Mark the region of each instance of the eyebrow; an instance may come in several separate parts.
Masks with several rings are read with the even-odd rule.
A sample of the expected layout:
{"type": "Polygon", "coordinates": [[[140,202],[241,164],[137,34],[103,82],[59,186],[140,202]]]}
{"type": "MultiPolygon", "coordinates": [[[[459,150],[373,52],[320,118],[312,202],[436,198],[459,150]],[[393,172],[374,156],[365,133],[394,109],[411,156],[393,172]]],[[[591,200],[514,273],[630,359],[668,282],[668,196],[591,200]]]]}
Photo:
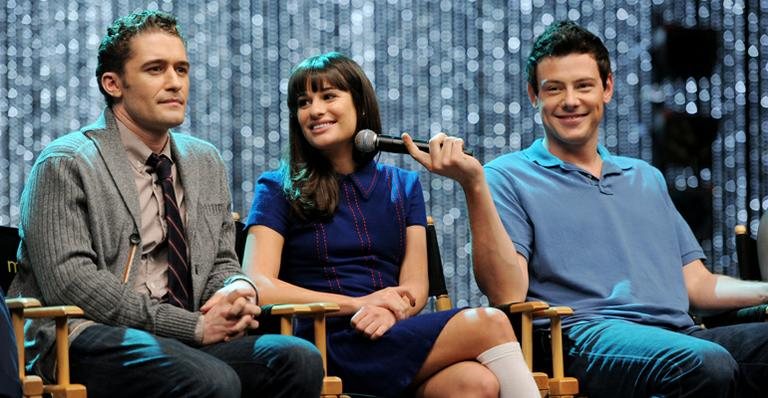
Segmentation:
{"type": "MultiPolygon", "coordinates": [[[[572,81],[574,83],[591,82],[595,82],[599,80],[599,79],[592,77],[582,77],[584,78],[579,78],[572,81]]],[[[561,80],[554,79],[550,79],[548,80],[542,80],[540,84],[542,87],[547,84],[565,84],[565,82],[561,80]]]]}
{"type": "Polygon", "coordinates": [[[170,64],[179,66],[190,67],[190,62],[185,60],[184,61],[170,62],[167,60],[160,58],[156,59],[148,60],[141,65],[141,69],[142,68],[155,64],[170,64]]]}

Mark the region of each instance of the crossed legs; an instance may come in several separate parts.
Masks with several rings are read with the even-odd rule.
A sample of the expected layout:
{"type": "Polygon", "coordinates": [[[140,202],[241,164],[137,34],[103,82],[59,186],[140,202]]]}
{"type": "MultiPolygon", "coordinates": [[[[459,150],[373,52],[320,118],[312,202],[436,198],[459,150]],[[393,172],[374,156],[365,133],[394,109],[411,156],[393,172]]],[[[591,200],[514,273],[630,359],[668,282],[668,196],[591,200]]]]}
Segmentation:
{"type": "Polygon", "coordinates": [[[539,396],[535,384],[519,350],[513,330],[505,313],[493,308],[478,308],[461,311],[449,320],[439,335],[432,349],[414,380],[414,384],[418,386],[417,397],[508,397],[503,393],[512,385],[516,391],[515,396],[526,397],[539,396]],[[492,362],[503,361],[503,374],[494,368],[492,362]],[[482,360],[485,365],[478,361],[479,356],[482,360]]]}

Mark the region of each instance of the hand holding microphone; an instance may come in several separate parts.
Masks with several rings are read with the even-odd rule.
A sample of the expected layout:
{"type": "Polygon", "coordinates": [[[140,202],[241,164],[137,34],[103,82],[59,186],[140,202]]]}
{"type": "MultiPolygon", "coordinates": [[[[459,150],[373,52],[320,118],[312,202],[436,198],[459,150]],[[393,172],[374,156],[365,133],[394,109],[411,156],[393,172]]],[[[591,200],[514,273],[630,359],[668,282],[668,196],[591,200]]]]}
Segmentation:
{"type": "Polygon", "coordinates": [[[482,166],[478,160],[472,156],[468,156],[467,152],[463,147],[463,140],[440,133],[431,138],[428,145],[429,153],[421,149],[408,134],[404,133],[402,140],[409,154],[418,162],[431,172],[440,175],[451,178],[459,183],[465,191],[472,190],[485,184],[485,178],[482,166]]]}
{"type": "MultiPolygon", "coordinates": [[[[407,154],[409,153],[402,138],[382,135],[377,134],[370,129],[365,129],[358,132],[355,138],[355,148],[364,153],[372,152],[376,150],[386,152],[407,154]]],[[[413,140],[413,142],[419,150],[429,153],[430,151],[429,143],[424,141],[413,140]]],[[[464,148],[463,151],[466,155],[473,156],[473,152],[471,150],[464,148]]]]}

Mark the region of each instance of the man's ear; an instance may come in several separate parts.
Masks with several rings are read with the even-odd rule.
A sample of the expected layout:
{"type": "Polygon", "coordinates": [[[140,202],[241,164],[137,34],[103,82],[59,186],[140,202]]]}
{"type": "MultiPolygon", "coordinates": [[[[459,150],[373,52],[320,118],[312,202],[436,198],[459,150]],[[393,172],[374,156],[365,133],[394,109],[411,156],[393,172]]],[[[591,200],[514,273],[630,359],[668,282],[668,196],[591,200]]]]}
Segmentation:
{"type": "Polygon", "coordinates": [[[111,96],[115,98],[122,98],[123,83],[119,75],[115,72],[105,72],[101,77],[100,81],[103,89],[111,96]]]}
{"type": "Polygon", "coordinates": [[[529,100],[533,107],[537,107],[538,99],[538,97],[532,85],[530,83],[527,85],[527,89],[529,100]]]}

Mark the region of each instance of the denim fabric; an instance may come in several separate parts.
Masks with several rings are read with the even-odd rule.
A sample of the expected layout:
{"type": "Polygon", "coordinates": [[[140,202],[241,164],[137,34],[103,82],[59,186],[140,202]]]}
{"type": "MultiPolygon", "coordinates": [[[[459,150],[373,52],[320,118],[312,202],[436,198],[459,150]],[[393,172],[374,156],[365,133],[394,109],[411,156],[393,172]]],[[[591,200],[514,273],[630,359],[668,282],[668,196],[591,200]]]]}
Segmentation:
{"type": "Polygon", "coordinates": [[[568,375],[579,379],[581,393],[593,398],[608,397],[765,397],[768,390],[768,323],[745,324],[708,329],[693,327],[681,332],[619,320],[607,320],[580,323],[569,329],[566,341],[568,351],[566,369],[568,375]]]}
{"type": "Polygon", "coordinates": [[[159,337],[138,329],[94,325],[85,329],[71,344],[71,374],[73,382],[85,384],[90,397],[286,397],[319,397],[323,375],[322,363],[318,352],[312,344],[298,338],[278,335],[246,336],[229,342],[200,347],[191,347],[174,339],[159,337]]]}
{"type": "Polygon", "coordinates": [[[9,311],[5,304],[5,300],[2,289],[0,287],[0,397],[8,397],[13,398],[20,397],[22,392],[20,382],[18,376],[18,362],[15,337],[12,326],[9,311]]]}

